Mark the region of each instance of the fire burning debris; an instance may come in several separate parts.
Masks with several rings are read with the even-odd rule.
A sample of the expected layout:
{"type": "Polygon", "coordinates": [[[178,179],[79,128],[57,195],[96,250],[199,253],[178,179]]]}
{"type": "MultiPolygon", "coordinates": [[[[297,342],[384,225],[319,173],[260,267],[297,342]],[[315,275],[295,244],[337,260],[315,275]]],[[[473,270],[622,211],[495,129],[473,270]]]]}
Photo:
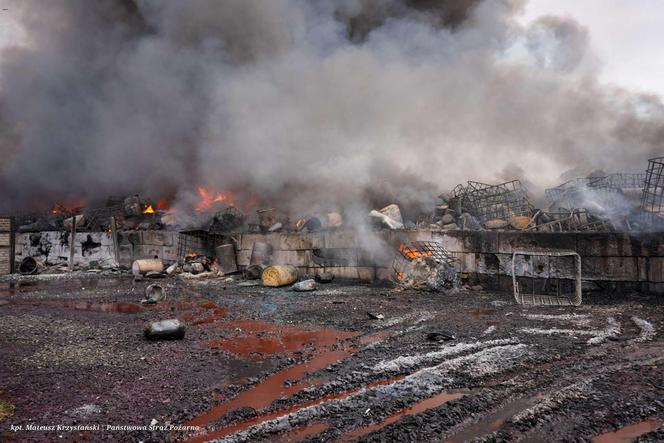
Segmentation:
{"type": "Polygon", "coordinates": [[[472,181],[459,185],[448,195],[441,195],[439,202],[429,209],[412,210],[408,201],[402,202],[410,209],[403,214],[400,205],[390,204],[379,210],[370,210],[363,220],[353,217],[353,224],[347,225],[348,215],[336,207],[321,211],[321,205],[309,215],[293,214],[276,207],[261,208],[259,199],[253,193],[247,198],[237,198],[236,193],[213,191],[202,186],[198,186],[195,200],[188,205],[172,204],[170,199],[144,199],[137,195],[121,198],[111,198],[106,206],[97,208],[80,207],[58,203],[53,205],[48,213],[28,215],[20,218],[20,231],[26,232],[63,229],[63,221],[76,215],[84,215],[85,223],[80,227],[89,230],[108,230],[111,217],[115,217],[117,229],[202,229],[213,233],[234,232],[314,232],[345,227],[357,228],[362,224],[378,229],[503,230],[550,232],[619,231],[644,231],[664,225],[664,209],[655,206],[664,187],[659,184],[661,174],[657,168],[650,167],[648,174],[599,174],[568,181],[557,187],[545,190],[550,204],[544,209],[535,208],[525,187],[517,180],[496,184],[488,184],[472,181]],[[240,211],[238,203],[245,209],[240,211]]]}
{"type": "Polygon", "coordinates": [[[219,203],[238,206],[227,190],[253,192],[285,212],[304,212],[318,203],[331,204],[340,201],[377,208],[396,201],[426,202],[425,190],[434,177],[441,177],[441,186],[450,187],[475,171],[483,171],[477,179],[488,184],[517,160],[524,168],[521,179],[545,187],[557,168],[637,168],[640,161],[660,150],[664,108],[650,96],[633,93],[600,83],[586,29],[570,18],[545,17],[524,27],[518,20],[523,8],[520,2],[469,0],[446,2],[401,0],[337,2],[240,1],[222,2],[165,2],[129,0],[49,2],[25,0],[11,12],[26,37],[6,52],[0,71],[0,159],[0,189],[6,190],[0,211],[13,213],[79,192],[89,201],[104,195],[137,192],[148,195],[164,189],[176,197],[176,207],[191,191],[202,199],[195,207],[203,211],[219,203]],[[553,91],[557,100],[550,101],[544,91],[553,91]],[[381,197],[368,203],[367,194],[381,197]]]}
{"type": "Polygon", "coordinates": [[[204,211],[209,209],[216,203],[224,202],[232,206],[234,201],[233,197],[231,193],[216,193],[205,188],[206,187],[199,186],[197,189],[200,199],[199,203],[196,205],[195,209],[198,211],[204,211]]]}

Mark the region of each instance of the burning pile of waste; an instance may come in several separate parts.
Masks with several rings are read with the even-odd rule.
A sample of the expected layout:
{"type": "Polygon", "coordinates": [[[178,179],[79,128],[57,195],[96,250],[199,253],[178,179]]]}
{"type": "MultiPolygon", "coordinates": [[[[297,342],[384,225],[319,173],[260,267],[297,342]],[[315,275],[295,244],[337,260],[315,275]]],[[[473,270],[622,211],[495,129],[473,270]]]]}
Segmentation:
{"type": "Polygon", "coordinates": [[[454,266],[455,259],[437,242],[416,241],[407,245],[401,244],[398,249],[398,254],[394,261],[395,277],[398,285],[403,289],[412,289],[424,291],[443,291],[450,290],[460,287],[459,273],[454,266]]]}

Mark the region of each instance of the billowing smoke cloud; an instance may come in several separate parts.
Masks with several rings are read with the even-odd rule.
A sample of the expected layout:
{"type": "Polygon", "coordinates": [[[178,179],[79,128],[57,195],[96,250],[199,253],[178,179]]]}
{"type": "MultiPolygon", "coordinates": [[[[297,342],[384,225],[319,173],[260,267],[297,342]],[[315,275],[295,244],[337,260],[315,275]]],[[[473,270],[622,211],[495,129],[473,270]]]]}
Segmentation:
{"type": "Polygon", "coordinates": [[[556,184],[561,172],[569,169],[642,170],[648,157],[663,152],[664,108],[658,97],[638,95],[597,82],[598,63],[589,49],[587,30],[569,18],[544,17],[524,29],[516,20],[524,4],[515,0],[458,0],[447,2],[424,0],[369,0],[307,1],[285,0],[191,0],[187,1],[131,0],[24,0],[11,9],[26,31],[23,45],[6,49],[0,59],[0,183],[6,211],[82,196],[92,199],[135,192],[156,196],[175,193],[183,199],[199,185],[254,194],[299,211],[310,211],[313,203],[342,204],[352,201],[378,205],[392,200],[429,201],[439,192],[467,179],[493,181],[505,178],[504,171],[520,171],[526,181],[540,187],[556,184]]]}

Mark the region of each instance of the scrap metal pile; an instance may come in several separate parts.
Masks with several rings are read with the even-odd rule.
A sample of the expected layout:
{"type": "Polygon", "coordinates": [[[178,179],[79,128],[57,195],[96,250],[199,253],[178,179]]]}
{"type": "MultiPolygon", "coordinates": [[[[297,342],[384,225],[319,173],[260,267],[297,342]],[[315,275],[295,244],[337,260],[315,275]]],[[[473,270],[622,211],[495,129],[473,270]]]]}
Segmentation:
{"type": "Polygon", "coordinates": [[[443,229],[506,229],[541,232],[574,232],[593,231],[602,232],[625,231],[642,231],[662,228],[664,224],[664,157],[649,159],[649,165],[645,173],[628,173],[594,174],[587,177],[577,178],[545,191],[548,204],[547,209],[537,209],[532,203],[524,186],[517,180],[493,185],[472,181],[456,186],[449,197],[440,196],[445,202],[437,207],[441,218],[434,224],[443,229]]]}

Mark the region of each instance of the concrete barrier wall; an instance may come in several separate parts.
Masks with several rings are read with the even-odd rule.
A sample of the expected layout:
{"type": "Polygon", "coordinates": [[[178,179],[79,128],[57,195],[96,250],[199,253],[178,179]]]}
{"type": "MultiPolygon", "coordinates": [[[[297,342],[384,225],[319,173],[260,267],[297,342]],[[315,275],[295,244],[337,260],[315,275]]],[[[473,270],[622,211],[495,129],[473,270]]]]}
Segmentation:
{"type": "MultiPolygon", "coordinates": [[[[132,262],[137,259],[157,256],[167,262],[173,262],[177,260],[177,249],[178,233],[171,231],[130,231],[118,233],[118,248],[120,265],[130,267],[132,262]]],[[[46,231],[35,233],[16,233],[16,248],[15,259],[18,263],[25,257],[33,257],[47,265],[68,264],[70,252],[70,231],[46,231]]],[[[79,266],[86,267],[90,266],[91,262],[96,262],[103,268],[116,266],[113,242],[110,233],[104,232],[81,232],[76,234],[74,245],[74,264],[79,266]]]]}
{"type": "MultiPolygon", "coordinates": [[[[254,241],[262,241],[271,244],[274,250],[273,262],[280,264],[290,264],[296,266],[303,273],[312,273],[324,270],[345,278],[376,279],[388,278],[393,274],[391,253],[395,252],[399,245],[412,241],[438,241],[457,258],[461,272],[472,274],[511,277],[512,255],[516,250],[542,249],[576,251],[582,257],[582,276],[585,280],[645,283],[654,285],[651,289],[664,285],[664,233],[651,233],[635,235],[622,233],[525,233],[519,232],[402,230],[377,232],[370,240],[359,238],[353,231],[334,231],[323,233],[301,234],[242,234],[238,236],[238,264],[246,267],[249,263],[254,241]],[[349,258],[346,265],[342,263],[317,259],[321,252],[334,256],[336,251],[337,255],[349,258]],[[363,249],[362,242],[370,242],[379,252],[372,257],[363,249]]],[[[517,269],[524,268],[517,263],[517,269]]]]}
{"type": "MultiPolygon", "coordinates": [[[[394,273],[392,262],[399,245],[414,241],[438,241],[457,258],[460,270],[465,273],[483,276],[510,277],[513,251],[537,248],[575,251],[582,257],[582,279],[609,282],[630,282],[647,284],[650,290],[664,293],[664,233],[629,234],[621,233],[534,233],[479,231],[440,231],[418,230],[383,231],[361,236],[351,230],[337,230],[328,232],[306,233],[234,234],[226,238],[236,244],[237,264],[242,268],[249,265],[253,244],[258,241],[269,243],[274,251],[272,263],[295,265],[301,273],[332,272],[338,277],[368,280],[390,278],[394,273]]],[[[121,265],[129,267],[134,259],[158,257],[169,263],[178,260],[178,233],[171,231],[130,231],[118,233],[118,253],[121,265]]],[[[69,255],[69,232],[43,232],[16,234],[16,261],[31,255],[47,263],[67,263],[69,255]]],[[[76,233],[75,263],[84,266],[94,260],[102,265],[113,263],[114,257],[113,243],[109,232],[76,233]]]]}

